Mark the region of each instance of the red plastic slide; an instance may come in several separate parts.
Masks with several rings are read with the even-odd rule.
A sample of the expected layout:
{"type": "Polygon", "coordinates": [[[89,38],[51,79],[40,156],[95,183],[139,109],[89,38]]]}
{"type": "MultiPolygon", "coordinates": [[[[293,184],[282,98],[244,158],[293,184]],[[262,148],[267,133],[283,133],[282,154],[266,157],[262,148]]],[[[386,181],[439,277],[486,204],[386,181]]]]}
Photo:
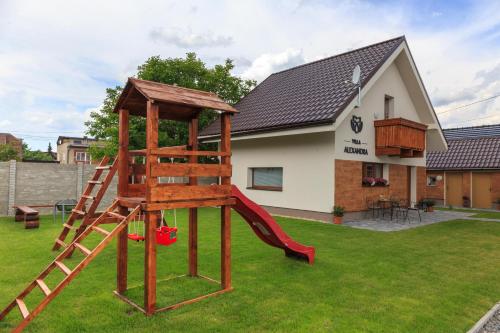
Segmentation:
{"type": "Polygon", "coordinates": [[[284,249],[286,256],[292,256],[308,260],[309,264],[313,265],[314,261],[315,251],[314,247],[302,245],[291,239],[281,228],[267,211],[244,195],[235,185],[232,185],[232,196],[236,198],[236,204],[232,208],[236,210],[246,221],[261,240],[269,245],[283,249],[284,249]]]}

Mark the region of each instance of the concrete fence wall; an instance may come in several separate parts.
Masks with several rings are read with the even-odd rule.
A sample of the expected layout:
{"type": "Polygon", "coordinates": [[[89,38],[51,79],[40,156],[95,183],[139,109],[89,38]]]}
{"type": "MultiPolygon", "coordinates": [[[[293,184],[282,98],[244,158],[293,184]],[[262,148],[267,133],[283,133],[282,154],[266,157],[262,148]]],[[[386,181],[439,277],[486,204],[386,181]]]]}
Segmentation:
{"type": "MultiPolygon", "coordinates": [[[[66,199],[79,199],[88,181],[94,174],[96,165],[82,164],[77,165],[42,163],[35,163],[10,161],[8,162],[0,162],[0,215],[14,215],[13,205],[52,205],[61,200],[66,199]]],[[[117,177],[116,175],[109,186],[103,199],[100,204],[98,210],[102,210],[106,207],[109,206],[117,194],[117,177]]],[[[209,184],[218,182],[216,178],[200,177],[199,184],[209,184]]],[[[52,208],[39,208],[41,214],[47,214],[52,212],[52,208]]],[[[186,182],[188,179],[175,179],[175,182],[186,182]]],[[[99,185],[94,187],[93,194],[97,192],[99,185]]],[[[167,179],[161,179],[162,182],[167,182],[167,179]]],[[[105,178],[103,173],[101,179],[105,178]]]]}
{"type": "MultiPolygon", "coordinates": [[[[87,181],[93,176],[95,169],[95,165],[84,164],[74,165],[70,165],[46,163],[35,163],[10,161],[11,162],[0,162],[0,215],[14,215],[13,205],[52,205],[61,200],[66,199],[73,199],[78,200],[87,184],[87,181]]],[[[115,176],[106,193],[98,209],[102,209],[111,203],[116,196],[117,182],[117,177],[115,176]]],[[[51,208],[44,209],[40,208],[41,213],[48,213],[53,212],[51,208]]],[[[99,186],[94,187],[95,194],[99,186]]]]}

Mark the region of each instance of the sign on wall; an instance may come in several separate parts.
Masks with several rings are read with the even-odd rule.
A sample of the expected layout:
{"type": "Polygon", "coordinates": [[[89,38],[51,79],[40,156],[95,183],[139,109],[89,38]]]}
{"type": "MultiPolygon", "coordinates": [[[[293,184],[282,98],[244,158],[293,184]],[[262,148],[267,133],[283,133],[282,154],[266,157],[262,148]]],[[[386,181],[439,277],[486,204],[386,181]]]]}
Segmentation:
{"type": "MultiPolygon", "coordinates": [[[[353,154],[368,155],[368,151],[367,148],[363,148],[362,145],[366,146],[368,144],[365,142],[360,142],[362,141],[356,138],[352,138],[351,140],[344,140],[344,141],[357,146],[358,147],[346,146],[345,145],[344,152],[346,153],[353,154]]],[[[363,125],[362,118],[357,116],[353,115],[350,122],[352,131],[356,134],[360,133],[363,129],[363,125]]]]}

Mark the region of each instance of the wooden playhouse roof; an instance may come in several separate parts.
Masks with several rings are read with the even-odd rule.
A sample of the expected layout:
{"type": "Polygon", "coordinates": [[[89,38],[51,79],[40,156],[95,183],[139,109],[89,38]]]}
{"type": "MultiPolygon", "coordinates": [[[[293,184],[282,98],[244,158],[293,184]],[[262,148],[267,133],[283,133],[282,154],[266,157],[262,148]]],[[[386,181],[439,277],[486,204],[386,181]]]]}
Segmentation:
{"type": "Polygon", "coordinates": [[[224,112],[234,113],[238,112],[235,108],[225,102],[214,93],[191,89],[169,85],[151,81],[129,78],[126,85],[113,111],[116,113],[121,109],[128,109],[131,115],[142,116],[146,116],[146,111],[147,101],[151,101],[159,104],[159,115],[160,119],[167,119],[185,121],[189,120],[197,113],[203,109],[207,108],[224,112]]]}

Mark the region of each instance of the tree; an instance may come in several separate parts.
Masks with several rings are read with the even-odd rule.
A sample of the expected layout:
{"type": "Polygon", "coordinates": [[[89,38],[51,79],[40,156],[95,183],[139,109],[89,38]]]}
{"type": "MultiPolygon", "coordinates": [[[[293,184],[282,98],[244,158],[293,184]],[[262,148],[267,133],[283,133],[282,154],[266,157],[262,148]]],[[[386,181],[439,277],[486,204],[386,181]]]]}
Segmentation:
{"type": "MultiPolygon", "coordinates": [[[[256,82],[252,80],[244,80],[231,74],[234,67],[233,61],[228,59],[222,64],[216,65],[212,68],[208,68],[204,62],[198,58],[195,53],[187,53],[185,58],[169,58],[163,59],[158,56],[150,57],[145,63],[138,67],[137,78],[195,89],[214,92],[229,104],[235,104],[255,86],[256,82]]],[[[99,139],[103,139],[107,141],[104,147],[95,145],[91,146],[90,151],[93,158],[99,158],[105,155],[116,156],[118,144],[118,115],[112,112],[123,87],[117,86],[106,90],[106,97],[100,110],[91,113],[90,120],[85,123],[87,127],[87,134],[99,139]]],[[[187,124],[181,122],[162,120],[159,124],[159,146],[183,145],[187,142],[188,133],[187,124]]],[[[141,149],[145,147],[146,135],[145,119],[141,117],[130,117],[130,149],[141,149]]],[[[217,117],[217,113],[213,112],[204,112],[200,114],[199,122],[200,130],[204,128],[217,117]]],[[[202,150],[208,145],[201,145],[202,150]]]]}
{"type": "Polygon", "coordinates": [[[23,160],[26,161],[53,161],[53,157],[47,152],[43,152],[39,150],[31,150],[27,144],[23,142],[23,160]]]}
{"type": "Polygon", "coordinates": [[[19,160],[19,156],[18,152],[12,145],[8,144],[4,144],[0,145],[0,161],[19,160]]]}
{"type": "Polygon", "coordinates": [[[50,141],[48,144],[47,152],[50,154],[52,153],[52,147],[50,141]]]}

